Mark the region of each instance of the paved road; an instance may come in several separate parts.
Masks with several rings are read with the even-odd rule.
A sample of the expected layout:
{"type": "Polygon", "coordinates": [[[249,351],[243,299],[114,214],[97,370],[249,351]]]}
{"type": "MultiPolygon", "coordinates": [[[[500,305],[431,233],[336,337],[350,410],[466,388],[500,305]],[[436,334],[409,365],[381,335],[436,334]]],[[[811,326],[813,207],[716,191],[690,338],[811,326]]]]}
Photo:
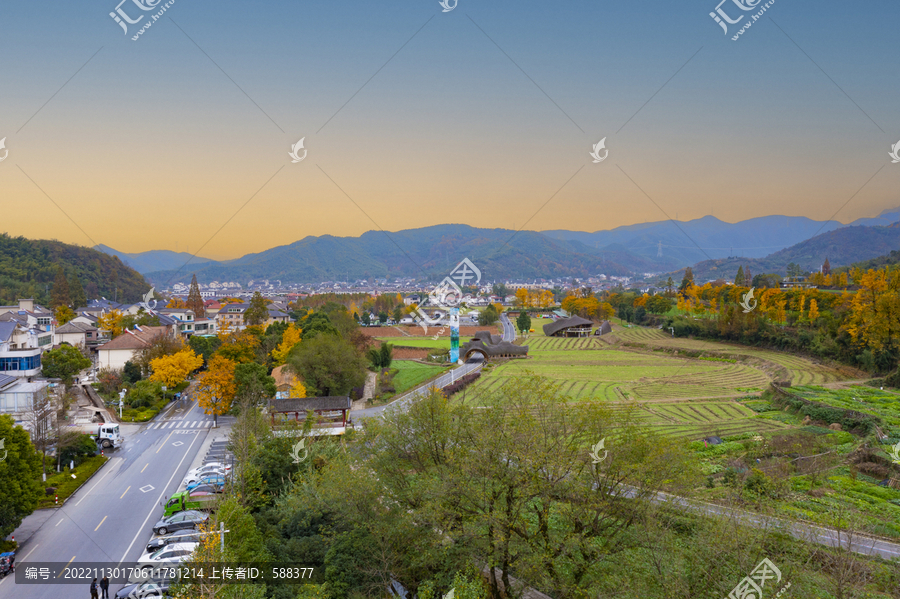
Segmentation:
{"type": "MultiPolygon", "coordinates": [[[[216,434],[217,429],[208,428],[212,418],[204,415],[196,404],[174,402],[160,417],[160,421],[145,425],[120,424],[125,441],[122,447],[107,451],[110,460],[60,508],[53,510],[40,510],[27,518],[17,535],[21,544],[17,552],[17,566],[24,566],[24,562],[92,562],[103,567],[134,564],[152,535],[152,527],[164,511],[161,505],[179,486],[207,436],[216,434]],[[40,526],[28,540],[23,539],[31,518],[31,529],[40,526]]],[[[0,580],[0,599],[26,597],[30,599],[50,599],[83,598],[89,596],[89,584],[16,585],[12,576],[0,580]]],[[[111,597],[123,585],[117,584],[110,587],[111,597]]]]}
{"type": "Polygon", "coordinates": [[[510,321],[506,313],[501,313],[500,318],[502,324],[504,328],[502,340],[511,342],[515,341],[516,337],[516,333],[514,325],[510,321]]]}

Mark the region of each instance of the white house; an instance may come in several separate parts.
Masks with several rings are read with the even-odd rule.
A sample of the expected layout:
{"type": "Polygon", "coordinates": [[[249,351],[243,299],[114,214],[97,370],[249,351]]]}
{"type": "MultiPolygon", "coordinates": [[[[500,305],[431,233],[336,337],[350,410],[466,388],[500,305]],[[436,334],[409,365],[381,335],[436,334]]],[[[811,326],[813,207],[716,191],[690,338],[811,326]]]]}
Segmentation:
{"type": "Polygon", "coordinates": [[[148,326],[136,326],[136,329],[129,329],[117,337],[106,343],[97,347],[98,360],[97,364],[99,368],[122,369],[125,363],[133,359],[135,353],[150,346],[155,338],[159,336],[173,336],[173,328],[165,326],[156,327],[148,326]]]}

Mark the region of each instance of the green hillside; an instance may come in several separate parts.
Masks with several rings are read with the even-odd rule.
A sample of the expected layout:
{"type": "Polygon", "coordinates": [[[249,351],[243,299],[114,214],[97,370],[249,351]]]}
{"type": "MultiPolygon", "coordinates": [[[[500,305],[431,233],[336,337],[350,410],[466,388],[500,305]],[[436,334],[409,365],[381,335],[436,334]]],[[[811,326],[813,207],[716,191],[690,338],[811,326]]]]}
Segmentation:
{"type": "Polygon", "coordinates": [[[119,302],[137,302],[150,287],[141,275],[125,265],[116,257],[105,254],[93,249],[50,240],[33,240],[1,234],[0,239],[0,304],[10,305],[20,298],[32,298],[44,305],[48,305],[58,267],[62,266],[70,281],[75,275],[80,281],[88,298],[106,297],[111,300],[117,296],[119,302]]]}

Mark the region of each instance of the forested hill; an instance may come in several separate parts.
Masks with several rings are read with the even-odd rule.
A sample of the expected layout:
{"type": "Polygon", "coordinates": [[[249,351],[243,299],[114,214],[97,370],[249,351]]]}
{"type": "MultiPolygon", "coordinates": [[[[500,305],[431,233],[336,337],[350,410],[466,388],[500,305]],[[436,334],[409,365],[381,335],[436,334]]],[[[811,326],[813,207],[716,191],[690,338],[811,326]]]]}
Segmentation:
{"type": "Polygon", "coordinates": [[[111,300],[115,298],[118,290],[118,302],[137,302],[148,291],[150,286],[139,273],[123,264],[117,257],[108,255],[93,249],[49,240],[33,240],[1,234],[0,239],[0,304],[11,305],[21,298],[32,298],[47,307],[59,266],[63,268],[70,285],[76,278],[81,284],[87,298],[105,297],[111,300]]]}

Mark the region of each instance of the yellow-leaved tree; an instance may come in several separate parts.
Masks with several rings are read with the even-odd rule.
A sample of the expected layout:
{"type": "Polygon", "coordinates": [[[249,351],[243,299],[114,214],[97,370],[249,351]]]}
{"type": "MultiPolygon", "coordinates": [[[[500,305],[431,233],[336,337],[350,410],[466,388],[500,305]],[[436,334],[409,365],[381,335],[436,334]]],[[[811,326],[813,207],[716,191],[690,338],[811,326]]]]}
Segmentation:
{"type": "Polygon", "coordinates": [[[150,380],[160,382],[170,388],[174,387],[185,380],[189,374],[203,365],[203,358],[194,353],[193,349],[187,348],[173,354],[161,356],[150,361],[150,366],[152,373],[149,378],[150,380]]]}
{"type": "Polygon", "coordinates": [[[808,319],[810,323],[815,323],[815,322],[819,316],[819,312],[816,299],[811,299],[809,307],[808,319]]]}
{"type": "Polygon", "coordinates": [[[272,355],[276,366],[284,364],[289,353],[301,340],[302,329],[297,327],[295,323],[290,323],[287,329],[284,331],[281,343],[276,348],[272,350],[272,355]]]}
{"type": "Polygon", "coordinates": [[[302,382],[298,381],[291,387],[290,394],[290,398],[303,398],[307,397],[307,390],[305,386],[302,382]]]}
{"type": "Polygon", "coordinates": [[[55,313],[55,318],[57,322],[58,326],[64,325],[74,319],[76,315],[72,309],[65,305],[61,305],[56,308],[55,313]]]}
{"type": "Polygon", "coordinates": [[[236,363],[220,355],[213,355],[209,362],[208,369],[199,375],[197,381],[196,397],[201,408],[208,414],[213,414],[215,423],[217,424],[217,416],[228,412],[231,408],[236,391],[236,384],[234,378],[236,363]]]}
{"type": "Polygon", "coordinates": [[[98,321],[97,328],[103,331],[109,332],[112,338],[119,336],[123,331],[122,321],[124,316],[119,310],[112,310],[99,316],[98,321]]]}

